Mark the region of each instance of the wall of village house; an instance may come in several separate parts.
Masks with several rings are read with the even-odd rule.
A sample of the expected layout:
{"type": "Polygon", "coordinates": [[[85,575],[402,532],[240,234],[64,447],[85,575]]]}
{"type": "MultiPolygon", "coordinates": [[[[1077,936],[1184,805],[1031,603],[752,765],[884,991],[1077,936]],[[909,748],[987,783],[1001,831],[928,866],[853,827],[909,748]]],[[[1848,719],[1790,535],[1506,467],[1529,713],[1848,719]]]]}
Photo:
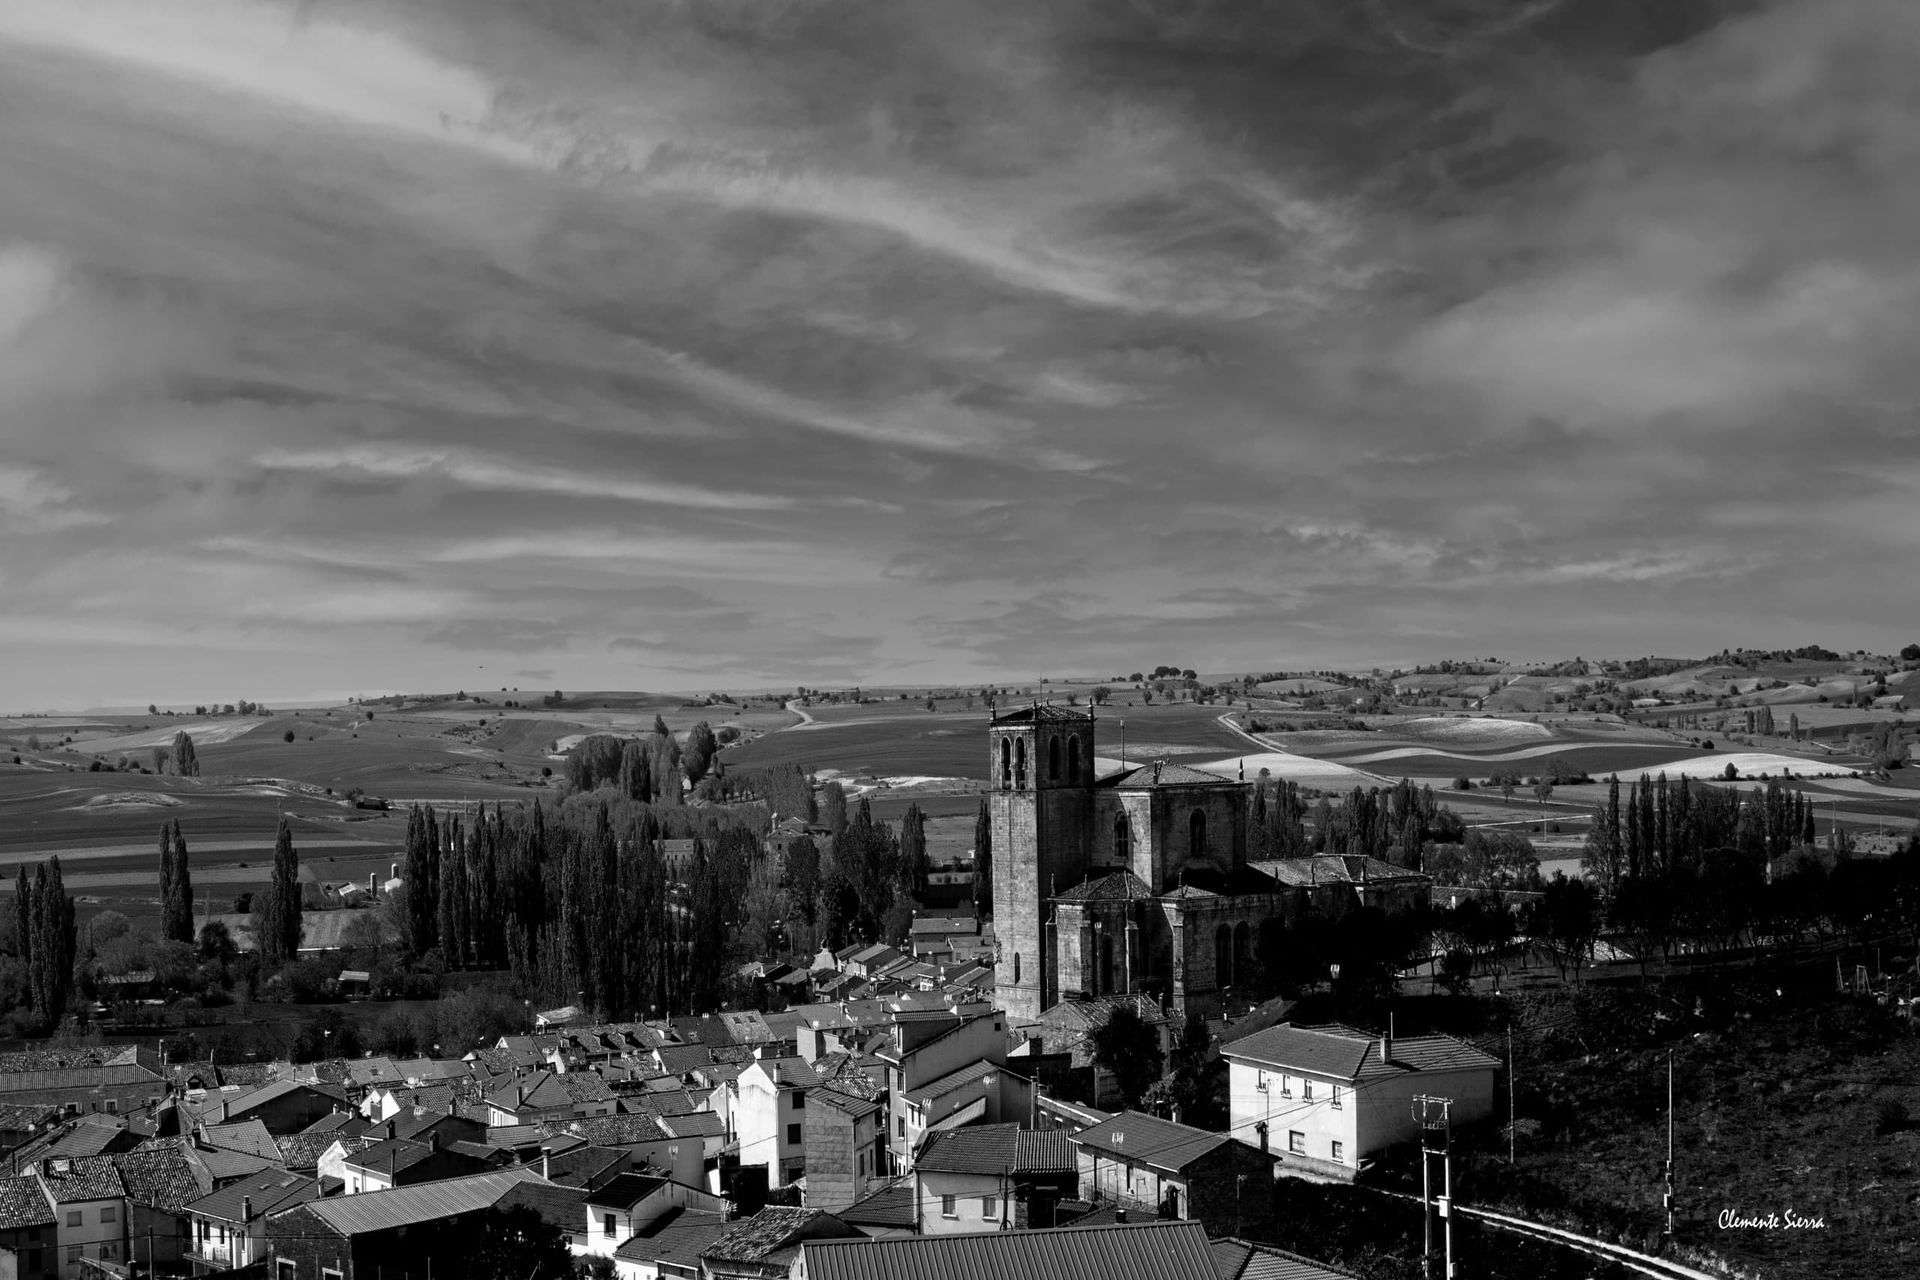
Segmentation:
{"type": "Polygon", "coordinates": [[[857,1119],[819,1102],[817,1095],[809,1101],[803,1127],[807,1174],[806,1205],[833,1210],[843,1209],[863,1197],[884,1172],[885,1145],[879,1138],[878,1123],[885,1113],[877,1111],[857,1119]]]}
{"type": "Polygon", "coordinates": [[[1456,1128],[1488,1120],[1494,1116],[1494,1074],[1492,1068],[1462,1071],[1426,1071],[1406,1074],[1378,1082],[1368,1082],[1363,1093],[1358,1140],[1363,1156],[1400,1144],[1418,1141],[1420,1127],[1414,1116],[1414,1095],[1452,1098],[1451,1117],[1456,1128]]]}
{"type": "Polygon", "coordinates": [[[1229,1064],[1229,1114],[1233,1133],[1256,1146],[1261,1144],[1256,1124],[1265,1121],[1267,1150],[1285,1160],[1289,1155],[1302,1155],[1312,1160],[1336,1163],[1352,1170],[1366,1150],[1359,1136],[1363,1109],[1377,1100],[1370,1094],[1356,1095],[1351,1084],[1325,1076],[1278,1070],[1235,1062],[1229,1064]],[[1290,1134],[1301,1134],[1300,1151],[1291,1150],[1290,1134]],[[1340,1156],[1333,1155],[1335,1142],[1340,1143],[1340,1156]],[[1267,1086],[1264,1093],[1257,1087],[1263,1080],[1267,1086]]]}
{"type": "Polygon", "coordinates": [[[343,1280],[360,1280],[354,1273],[349,1241],[331,1230],[306,1206],[298,1206],[268,1216],[266,1228],[270,1275],[279,1280],[278,1260],[285,1259],[294,1263],[294,1280],[321,1280],[323,1269],[331,1268],[339,1272],[343,1280]]]}
{"type": "Polygon", "coordinates": [[[905,1093],[976,1062],[987,1061],[1003,1067],[1007,1062],[1008,1038],[1006,1030],[1008,1015],[995,1014],[974,1018],[954,1031],[904,1056],[902,1064],[889,1070],[889,1105],[888,1140],[899,1168],[905,1169],[911,1160],[912,1125],[905,1093]]]}
{"type": "Polygon", "coordinates": [[[915,1175],[916,1216],[922,1235],[967,1234],[999,1230],[1003,1212],[1010,1221],[1014,1207],[1004,1200],[1013,1193],[1013,1180],[1001,1176],[965,1173],[917,1171],[915,1175]],[[954,1196],[954,1217],[947,1217],[943,1210],[943,1196],[954,1196]],[[990,1197],[994,1200],[992,1215],[986,1214],[983,1200],[990,1197]]]}

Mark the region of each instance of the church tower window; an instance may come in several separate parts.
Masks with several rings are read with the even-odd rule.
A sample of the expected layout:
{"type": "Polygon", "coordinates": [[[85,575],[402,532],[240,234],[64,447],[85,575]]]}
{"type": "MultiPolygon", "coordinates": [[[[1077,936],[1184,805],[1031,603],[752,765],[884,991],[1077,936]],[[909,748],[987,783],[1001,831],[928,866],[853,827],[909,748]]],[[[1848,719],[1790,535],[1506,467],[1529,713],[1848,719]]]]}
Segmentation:
{"type": "Polygon", "coordinates": [[[1003,790],[1011,788],[1012,767],[1011,762],[1012,750],[1010,741],[1003,738],[1001,742],[1001,783],[1003,790]]]}
{"type": "Polygon", "coordinates": [[[1080,743],[1080,738],[1076,735],[1069,738],[1068,757],[1068,777],[1070,782],[1076,783],[1081,782],[1082,762],[1080,743]]]}
{"type": "Polygon", "coordinates": [[[1024,790],[1026,786],[1027,764],[1027,755],[1026,738],[1015,738],[1014,747],[1014,786],[1016,790],[1024,790]]]}
{"type": "Polygon", "coordinates": [[[1056,783],[1060,781],[1061,764],[1061,749],[1059,736],[1055,735],[1049,738],[1048,762],[1049,766],[1048,778],[1049,782],[1056,783]]]}
{"type": "Polygon", "coordinates": [[[1016,985],[1021,981],[1021,957],[1019,953],[1015,953],[1013,959],[1013,980],[1016,985]]]}
{"type": "Polygon", "coordinates": [[[1116,859],[1123,864],[1131,862],[1131,834],[1130,825],[1126,814],[1122,813],[1116,816],[1114,823],[1113,840],[1116,859]]]}
{"type": "Polygon", "coordinates": [[[1196,859],[1205,857],[1206,835],[1206,816],[1204,811],[1196,808],[1191,814],[1189,823],[1190,845],[1190,857],[1196,859]]]}

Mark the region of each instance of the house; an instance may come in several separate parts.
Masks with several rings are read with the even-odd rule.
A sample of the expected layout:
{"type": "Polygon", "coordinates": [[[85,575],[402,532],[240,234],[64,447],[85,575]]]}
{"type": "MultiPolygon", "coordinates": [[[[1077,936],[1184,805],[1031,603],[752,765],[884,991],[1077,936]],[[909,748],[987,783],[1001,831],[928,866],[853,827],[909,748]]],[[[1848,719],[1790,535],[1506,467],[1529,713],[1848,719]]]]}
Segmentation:
{"type": "Polygon", "coordinates": [[[389,1137],[343,1158],[341,1165],[347,1196],[481,1173],[492,1167],[499,1155],[493,1148],[460,1142],[442,1144],[437,1133],[429,1131],[423,1140],[389,1137]]]}
{"type": "Polygon", "coordinates": [[[35,1055],[34,1060],[69,1064],[37,1068],[0,1070],[0,1106],[53,1106],[66,1116],[94,1113],[125,1114],[157,1104],[166,1092],[163,1068],[150,1050],[133,1047],[109,1056],[96,1052],[86,1055],[35,1055]]]}
{"type": "Polygon", "coordinates": [[[677,1137],[667,1129],[663,1118],[643,1113],[592,1117],[568,1122],[556,1138],[564,1135],[579,1142],[629,1152],[633,1166],[651,1165],[679,1181],[694,1185],[706,1185],[707,1139],[700,1136],[683,1139],[677,1137]]]}
{"type": "Polygon", "coordinates": [[[1010,1116],[1029,1115],[1031,1108],[1031,1084],[1027,1079],[989,1061],[979,1061],[908,1091],[903,1100],[907,1123],[905,1141],[910,1152],[919,1150],[925,1137],[935,1131],[979,1122],[998,1123],[1010,1116]]]}
{"type": "Polygon", "coordinates": [[[1093,1084],[1093,1101],[1096,1106],[1107,1105],[1117,1099],[1117,1086],[1110,1072],[1093,1060],[1093,1034],[1106,1025],[1120,1008],[1131,1008],[1156,1035],[1163,1057],[1171,1046],[1172,1023],[1151,998],[1136,993],[1061,1001],[1045,1011],[1040,1020],[1042,1049],[1049,1055],[1067,1055],[1073,1069],[1090,1072],[1093,1084]]]}
{"type": "Polygon", "coordinates": [[[283,1171],[267,1170],[231,1184],[186,1205],[191,1242],[186,1256],[198,1274],[244,1268],[264,1259],[267,1252],[265,1223],[269,1214],[320,1195],[319,1185],[316,1179],[283,1171]]]}
{"type": "Polygon", "coordinates": [[[920,1234],[933,1235],[1053,1226],[1055,1205],[1075,1195],[1078,1179],[1075,1151],[1064,1132],[1023,1129],[1009,1122],[935,1131],[916,1155],[913,1169],[915,1221],[920,1234]]]}
{"type": "Polygon", "coordinates": [[[861,1234],[833,1215],[815,1208],[769,1207],[731,1223],[707,1245],[700,1255],[703,1280],[764,1280],[789,1277],[803,1245],[812,1240],[864,1238],[861,1234]]]}
{"type": "Polygon", "coordinates": [[[914,1106],[908,1094],[980,1063],[1005,1066],[1009,1047],[1005,1014],[995,1011],[970,1017],[956,1012],[931,1011],[908,1019],[905,1013],[896,1013],[891,1044],[882,1047],[874,1054],[886,1065],[890,1112],[889,1141],[897,1171],[909,1169],[915,1142],[933,1119],[923,1102],[916,1122],[914,1106]]]}
{"type": "Polygon", "coordinates": [[[897,1276],[921,1280],[1166,1280],[1220,1280],[1204,1228],[1193,1222],[1155,1222],[1084,1228],[1063,1228],[851,1241],[808,1241],[802,1245],[800,1264],[794,1274],[808,1280],[891,1280],[897,1276]]]}
{"type": "Polygon", "coordinates": [[[845,1092],[827,1083],[809,1091],[802,1124],[803,1148],[806,1156],[806,1205],[838,1212],[861,1198],[884,1178],[888,1152],[885,1129],[886,1107],[877,1097],[845,1092]]]}
{"type": "Polygon", "coordinates": [[[80,1259],[114,1262],[125,1262],[125,1185],[111,1156],[80,1159],[54,1158],[35,1165],[32,1170],[54,1211],[62,1276],[74,1280],[83,1274],[80,1259]]]}
{"type": "Polygon", "coordinates": [[[189,1204],[215,1189],[215,1182],[204,1166],[192,1159],[178,1143],[164,1143],[113,1157],[127,1192],[130,1263],[167,1266],[180,1265],[191,1245],[189,1204]]]}
{"type": "Polygon", "coordinates": [[[24,1174],[0,1180],[0,1268],[4,1268],[6,1256],[10,1253],[14,1266],[13,1280],[54,1280],[61,1275],[55,1209],[35,1176],[24,1174]]]}
{"type": "Polygon", "coordinates": [[[837,1216],[870,1238],[884,1239],[915,1235],[918,1231],[914,1183],[911,1175],[880,1183],[862,1199],[836,1212],[837,1216]]]}
{"type": "Polygon", "coordinates": [[[729,1102],[742,1165],[765,1165],[770,1185],[787,1185],[805,1173],[804,1123],[809,1091],[820,1082],[811,1067],[798,1056],[755,1057],[732,1083],[729,1090],[729,1102]]]}
{"type": "Polygon", "coordinates": [[[917,915],[909,928],[909,948],[916,958],[944,959],[954,954],[957,947],[972,955],[980,936],[980,922],[976,916],[917,915]]]}
{"type": "Polygon", "coordinates": [[[1230,1128],[1280,1157],[1279,1172],[1350,1181],[1368,1159],[1389,1147],[1416,1139],[1419,1131],[1412,1100],[1417,1095],[1452,1098],[1452,1122],[1460,1127],[1491,1118],[1497,1058],[1445,1034],[1394,1039],[1338,1025],[1307,1027],[1282,1024],[1230,1043],[1221,1050],[1229,1066],[1230,1128]]]}
{"type": "Polygon", "coordinates": [[[619,1280],[699,1280],[702,1273],[700,1255],[731,1226],[723,1213],[673,1209],[642,1226],[618,1248],[613,1256],[615,1273],[619,1280]]]}
{"type": "Polygon", "coordinates": [[[525,1080],[505,1085],[488,1096],[485,1101],[491,1112],[489,1124],[501,1126],[543,1122],[561,1122],[577,1118],[612,1115],[618,1111],[616,1096],[602,1076],[592,1072],[559,1072],[541,1069],[525,1080]]]}
{"type": "Polygon", "coordinates": [[[249,1119],[259,1119],[269,1133],[276,1135],[297,1133],[332,1113],[346,1101],[347,1091],[339,1086],[315,1081],[284,1080],[266,1084],[258,1088],[215,1100],[210,1097],[199,1114],[210,1125],[225,1125],[249,1119]]]}
{"type": "Polygon", "coordinates": [[[1081,1196],[1163,1218],[1201,1221],[1212,1235],[1263,1230],[1271,1219],[1271,1183],[1276,1158],[1239,1138],[1128,1111],[1076,1133],[1068,1139],[1075,1152],[1081,1196]]]}
{"type": "Polygon", "coordinates": [[[586,1226],[584,1251],[589,1255],[611,1257],[625,1241],[642,1228],[662,1218],[670,1210],[690,1210],[705,1214],[724,1215],[728,1203],[718,1195],[659,1176],[631,1172],[622,1174],[586,1197],[586,1226]]]}
{"type": "Polygon", "coordinates": [[[898,950],[884,944],[873,944],[859,949],[844,962],[843,973],[859,978],[872,979],[903,958],[898,950]]]}
{"type": "Polygon", "coordinates": [[[544,1185],[532,1169],[513,1168],[467,1177],[352,1196],[313,1199],[268,1215],[266,1231],[274,1280],[292,1276],[292,1280],[372,1280],[404,1274],[426,1275],[429,1259],[460,1258],[468,1245],[470,1217],[500,1205],[521,1183],[544,1185]]]}

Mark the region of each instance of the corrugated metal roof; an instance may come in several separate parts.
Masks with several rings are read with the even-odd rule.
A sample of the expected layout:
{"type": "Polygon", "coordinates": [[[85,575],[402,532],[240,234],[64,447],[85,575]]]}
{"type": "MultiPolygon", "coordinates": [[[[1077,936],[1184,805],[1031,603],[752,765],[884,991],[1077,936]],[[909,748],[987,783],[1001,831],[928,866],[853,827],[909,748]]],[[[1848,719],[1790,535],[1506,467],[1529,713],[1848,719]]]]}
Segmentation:
{"type": "Polygon", "coordinates": [[[1178,1173],[1223,1145],[1236,1141],[1227,1135],[1180,1124],[1142,1113],[1129,1111],[1121,1113],[1072,1135],[1071,1140],[1077,1147],[1091,1148],[1125,1160],[1178,1173]]]}
{"type": "Polygon", "coordinates": [[[250,1207],[254,1217],[262,1217],[320,1194],[317,1180],[282,1170],[265,1170],[230,1184],[186,1205],[187,1212],[203,1217],[234,1223],[251,1221],[241,1215],[250,1207]]]}
{"type": "Polygon", "coordinates": [[[994,1073],[1002,1068],[982,1059],[904,1093],[904,1098],[909,1102],[918,1104],[945,1095],[994,1073]]]}
{"type": "Polygon", "coordinates": [[[1365,1080],[1421,1071],[1494,1070],[1500,1065],[1496,1058],[1448,1035],[1432,1035],[1392,1039],[1390,1060],[1381,1058],[1382,1038],[1342,1026],[1310,1027],[1281,1024],[1227,1044],[1221,1051],[1226,1059],[1347,1080],[1365,1080]]]}
{"type": "Polygon", "coordinates": [[[966,1234],[859,1241],[806,1242],[803,1253],[808,1280],[893,1280],[906,1275],[918,1280],[1029,1280],[1040,1275],[1050,1280],[1218,1280],[1203,1225],[1184,1221],[966,1234]]]}
{"type": "Polygon", "coordinates": [[[527,1168],[516,1168],[313,1202],[304,1206],[325,1224],[342,1235],[357,1235],[426,1222],[493,1206],[516,1184],[540,1180],[537,1173],[527,1168]]]}

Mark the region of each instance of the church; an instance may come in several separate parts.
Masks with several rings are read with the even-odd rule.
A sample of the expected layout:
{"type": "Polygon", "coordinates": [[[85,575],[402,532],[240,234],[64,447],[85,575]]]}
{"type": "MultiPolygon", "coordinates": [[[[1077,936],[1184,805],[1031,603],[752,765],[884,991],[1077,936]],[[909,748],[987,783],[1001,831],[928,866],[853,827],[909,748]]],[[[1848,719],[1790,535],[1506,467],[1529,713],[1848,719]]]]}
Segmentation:
{"type": "Polygon", "coordinates": [[[997,1003],[1014,1019],[1035,1019],[1059,1002],[1128,994],[1147,994],[1173,1016],[1217,1016],[1235,981],[1250,982],[1268,947],[1283,946],[1287,925],[1309,910],[1336,915],[1362,905],[1396,911],[1427,896],[1429,877],[1368,857],[1317,857],[1249,863],[1247,856],[1247,819],[1252,783],[1161,760],[1097,776],[1094,711],[1036,703],[990,719],[989,778],[997,1003]]]}

